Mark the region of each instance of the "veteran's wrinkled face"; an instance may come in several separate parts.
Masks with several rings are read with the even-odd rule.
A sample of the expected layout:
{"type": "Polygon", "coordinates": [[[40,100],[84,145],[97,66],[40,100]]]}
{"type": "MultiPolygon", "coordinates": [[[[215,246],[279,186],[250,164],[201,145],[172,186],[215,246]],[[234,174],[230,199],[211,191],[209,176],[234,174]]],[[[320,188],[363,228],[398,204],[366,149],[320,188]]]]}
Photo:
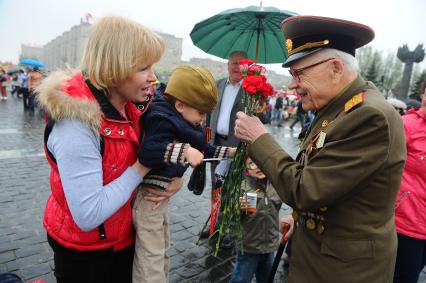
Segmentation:
{"type": "Polygon", "coordinates": [[[425,88],[424,92],[421,96],[422,101],[421,102],[421,107],[422,111],[426,114],[426,88],[425,88]]]}
{"type": "Polygon", "coordinates": [[[310,110],[315,111],[319,110],[329,103],[334,98],[336,94],[330,92],[330,88],[333,82],[333,71],[331,70],[331,66],[334,60],[340,60],[335,58],[324,57],[319,53],[315,53],[311,55],[296,61],[290,65],[290,72],[292,76],[292,79],[288,86],[291,89],[295,90],[301,97],[303,110],[308,111],[310,110]]]}

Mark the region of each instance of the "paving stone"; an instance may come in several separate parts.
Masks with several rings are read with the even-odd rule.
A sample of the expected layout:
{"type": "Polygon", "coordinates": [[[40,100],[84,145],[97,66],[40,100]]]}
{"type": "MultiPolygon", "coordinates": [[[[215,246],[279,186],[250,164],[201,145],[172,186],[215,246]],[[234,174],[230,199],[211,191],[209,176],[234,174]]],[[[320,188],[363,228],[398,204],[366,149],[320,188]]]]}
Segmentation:
{"type": "Polygon", "coordinates": [[[17,260],[19,264],[22,268],[47,262],[50,259],[49,254],[45,253],[41,253],[43,254],[38,254],[25,257],[21,258],[17,258],[17,260]]]}
{"type": "Polygon", "coordinates": [[[2,264],[12,260],[15,259],[15,256],[13,252],[11,251],[6,252],[0,253],[0,264],[2,264]]]}
{"type": "Polygon", "coordinates": [[[172,247],[170,248],[166,251],[166,255],[170,257],[172,257],[180,253],[179,252],[179,251],[172,247]]]}
{"type": "Polygon", "coordinates": [[[40,244],[36,244],[36,245],[29,246],[15,250],[15,253],[18,258],[22,258],[27,256],[39,254],[43,252],[47,252],[44,247],[40,244]]]}
{"type": "Polygon", "coordinates": [[[4,244],[0,244],[0,253],[11,251],[15,250],[19,248],[16,243],[2,243],[4,244]]]}
{"type": "Polygon", "coordinates": [[[184,241],[180,242],[175,242],[174,244],[174,248],[180,252],[183,252],[192,248],[196,246],[195,243],[191,242],[184,241]]]}
{"type": "Polygon", "coordinates": [[[180,223],[183,227],[187,229],[194,226],[198,227],[199,224],[197,222],[189,220],[187,220],[183,221],[182,223],[180,223]]]}
{"type": "Polygon", "coordinates": [[[190,232],[185,229],[171,234],[171,240],[175,242],[184,240],[190,238],[194,237],[193,236],[190,232]]]}
{"type": "Polygon", "coordinates": [[[6,267],[8,272],[12,272],[20,269],[20,266],[16,260],[11,260],[13,261],[6,262],[6,267]]]}
{"type": "Polygon", "coordinates": [[[176,255],[171,259],[170,267],[170,271],[172,271],[185,265],[190,262],[190,259],[180,254],[176,255]]]}
{"type": "Polygon", "coordinates": [[[173,223],[170,227],[170,233],[176,233],[176,232],[184,230],[185,228],[181,225],[177,223],[176,222],[173,226],[173,223]]]}
{"type": "Polygon", "coordinates": [[[169,275],[169,283],[181,283],[185,281],[184,278],[182,278],[179,274],[175,272],[171,272],[169,275]]]}
{"type": "Polygon", "coordinates": [[[52,272],[51,273],[43,275],[42,277],[41,275],[41,280],[45,281],[47,283],[55,283],[57,282],[55,277],[54,276],[52,272]]]}
{"type": "Polygon", "coordinates": [[[42,263],[40,264],[31,266],[23,268],[21,271],[24,278],[26,280],[41,276],[49,273],[52,271],[50,267],[47,263],[42,263]]]}
{"type": "Polygon", "coordinates": [[[177,273],[183,277],[181,278],[189,279],[198,275],[204,271],[204,269],[202,266],[198,265],[195,263],[190,263],[176,270],[177,273]]]}
{"type": "Polygon", "coordinates": [[[186,281],[187,282],[195,283],[206,282],[219,282],[224,278],[226,277],[226,273],[225,275],[220,269],[216,269],[214,268],[209,270],[208,270],[201,273],[196,276],[186,281]]]}

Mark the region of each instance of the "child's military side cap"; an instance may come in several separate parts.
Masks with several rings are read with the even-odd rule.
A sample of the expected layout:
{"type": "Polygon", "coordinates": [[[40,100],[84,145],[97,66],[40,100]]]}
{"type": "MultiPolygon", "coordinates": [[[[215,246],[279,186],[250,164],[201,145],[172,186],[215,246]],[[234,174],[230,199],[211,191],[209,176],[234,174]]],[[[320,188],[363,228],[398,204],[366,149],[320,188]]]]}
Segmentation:
{"type": "Polygon", "coordinates": [[[283,63],[282,67],[287,67],[293,62],[325,48],[332,48],[340,50],[355,56],[355,50],[373,40],[374,36],[374,31],[368,26],[358,23],[340,19],[315,16],[294,16],[286,19],[281,23],[280,27],[286,40],[286,46],[288,54],[287,60],[283,63]]]}
{"type": "Polygon", "coordinates": [[[209,70],[203,67],[184,65],[182,66],[178,66],[172,73],[169,79],[165,92],[166,94],[174,97],[184,103],[202,112],[207,113],[211,112],[216,106],[218,99],[217,89],[215,80],[209,70]]]}

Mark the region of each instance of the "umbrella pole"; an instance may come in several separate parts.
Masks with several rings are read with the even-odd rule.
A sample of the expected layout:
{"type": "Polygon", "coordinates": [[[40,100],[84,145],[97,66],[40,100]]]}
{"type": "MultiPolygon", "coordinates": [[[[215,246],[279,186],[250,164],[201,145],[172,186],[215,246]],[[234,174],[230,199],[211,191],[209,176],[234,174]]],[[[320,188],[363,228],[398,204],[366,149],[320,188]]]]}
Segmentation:
{"type": "Polygon", "coordinates": [[[256,46],[255,61],[257,64],[258,60],[259,44],[260,31],[261,25],[261,20],[262,19],[258,18],[258,22],[257,35],[256,46]]]}

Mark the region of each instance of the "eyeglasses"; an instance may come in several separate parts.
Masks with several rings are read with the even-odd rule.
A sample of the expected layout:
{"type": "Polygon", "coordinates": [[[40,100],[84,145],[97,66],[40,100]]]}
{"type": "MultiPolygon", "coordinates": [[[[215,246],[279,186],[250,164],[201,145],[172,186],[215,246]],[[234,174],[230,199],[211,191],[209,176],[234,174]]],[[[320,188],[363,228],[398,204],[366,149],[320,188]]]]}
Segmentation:
{"type": "Polygon", "coordinates": [[[334,58],[329,58],[324,60],[323,60],[313,64],[297,69],[290,69],[288,70],[291,76],[298,82],[300,82],[300,76],[303,72],[304,71],[308,69],[319,65],[331,60],[336,59],[334,58]]]}

